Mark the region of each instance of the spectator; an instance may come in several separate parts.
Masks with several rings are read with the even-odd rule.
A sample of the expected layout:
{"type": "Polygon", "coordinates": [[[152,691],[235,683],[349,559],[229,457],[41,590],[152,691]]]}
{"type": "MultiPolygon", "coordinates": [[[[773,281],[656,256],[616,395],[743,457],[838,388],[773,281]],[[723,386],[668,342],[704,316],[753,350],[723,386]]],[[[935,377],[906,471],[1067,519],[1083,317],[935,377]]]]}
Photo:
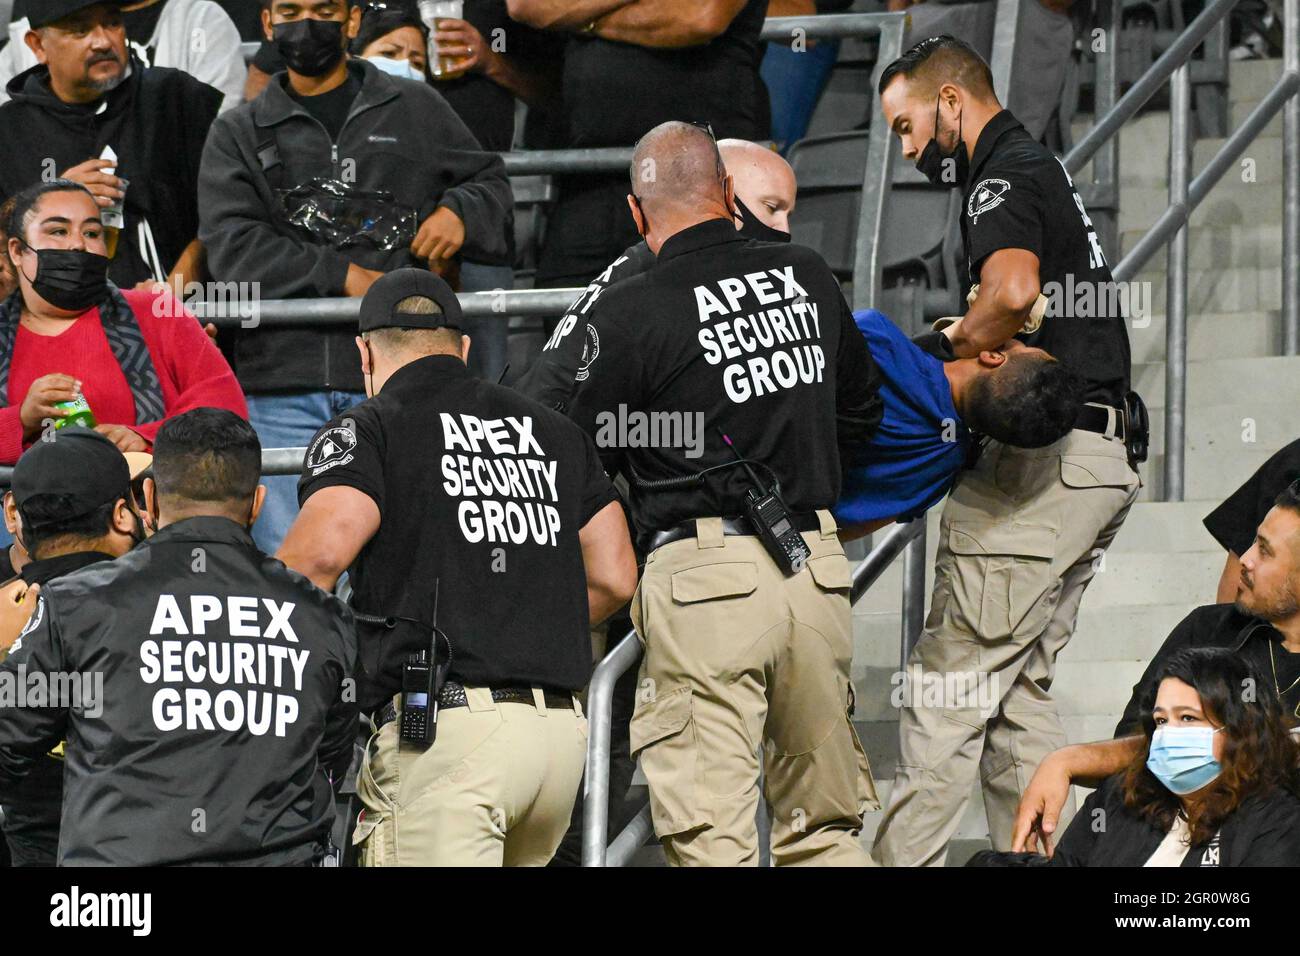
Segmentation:
{"type": "MultiPolygon", "coordinates": [[[[1288,732],[1278,700],[1255,670],[1229,649],[1185,649],[1167,661],[1143,690],[1142,745],[1124,772],[1111,777],[1091,795],[1066,832],[1051,861],[1056,866],[1204,867],[1209,866],[1300,866],[1300,799],[1296,797],[1297,742],[1288,732]],[[1259,695],[1243,694],[1242,689],[1258,685],[1259,695]]],[[[1000,865],[1029,863],[1015,854],[984,852],[973,864],[1000,865]]]]}
{"type": "MultiPolygon", "coordinates": [[[[120,5],[127,38],[133,51],[145,67],[158,66],[180,69],[224,94],[221,110],[233,108],[241,101],[247,72],[243,58],[238,30],[226,11],[214,0],[145,0],[131,4],[120,5]]],[[[9,42],[0,53],[0,83],[6,83],[14,76],[36,65],[38,60],[34,52],[23,40],[30,27],[25,8],[41,6],[40,1],[33,3],[29,0],[15,7],[15,15],[9,25],[9,42]]]]}
{"type": "MultiPolygon", "coordinates": [[[[564,57],[563,94],[567,147],[628,147],[650,129],[671,119],[709,122],[718,137],[765,139],[770,129],[767,96],[758,69],[762,51],[759,38],[768,0],[696,0],[684,16],[682,4],[669,0],[507,0],[511,17],[537,28],[570,32],[564,57]]],[[[536,280],[538,288],[585,286],[638,237],[627,203],[627,177],[622,173],[565,176],[558,180],[558,201],[548,222],[536,280]]],[[[559,319],[546,321],[549,334],[559,319]]]]}
{"type": "MultiPolygon", "coordinates": [[[[504,0],[471,0],[466,5],[466,20],[440,20],[436,46],[456,59],[450,78],[435,77],[437,88],[486,151],[508,151],[512,146],[515,121],[515,95],[537,104],[546,100],[546,84],[527,64],[527,58],[514,52],[528,43],[527,34],[536,33],[508,20],[504,0]],[[504,46],[512,51],[510,55],[496,49],[504,46]]],[[[398,6],[365,9],[357,37],[351,44],[352,52],[369,60],[387,72],[424,82],[427,78],[428,30],[411,3],[398,6]]],[[[481,378],[496,382],[505,366],[509,320],[505,316],[495,315],[482,320],[467,319],[464,331],[475,343],[467,364],[481,378]]],[[[490,262],[465,259],[460,262],[458,288],[465,293],[513,288],[514,235],[507,232],[505,254],[490,262]]]]}
{"type": "Polygon", "coordinates": [[[165,290],[123,292],[106,280],[106,240],[95,201],[85,186],[64,179],[38,184],[18,194],[7,228],[7,253],[19,272],[19,290],[0,306],[0,393],[9,396],[0,411],[0,463],[11,464],[39,436],[47,421],[67,414],[56,405],[83,396],[98,424],[94,427],[125,452],[147,451],[163,420],[190,408],[212,404],[247,416],[245,402],[229,366],[195,319],[165,290]]]}
{"type": "MultiPolygon", "coordinates": [[[[217,119],[204,154],[200,186],[203,237],[214,279],[259,283],[265,298],[305,298],[361,295],[384,272],[411,265],[445,271],[457,254],[490,261],[503,255],[513,207],[501,157],[482,150],[459,118],[430,86],[390,76],[365,60],[346,60],[344,50],[359,28],[361,9],[345,0],[269,0],[263,23],[289,64],[255,100],[217,119]],[[331,224],[350,217],[382,223],[364,235],[335,233],[331,224]],[[292,191],[288,210],[278,190],[292,191]],[[386,200],[365,199],[382,189],[386,200]]],[[[265,447],[303,447],[326,421],[365,399],[350,329],[342,327],[241,331],[235,347],[237,373],[249,399],[250,418],[265,447]]],[[[263,550],[274,552],[297,511],[295,478],[269,478],[267,504],[254,536],[263,550]]]]}
{"type": "Polygon", "coordinates": [[[1217,591],[1216,599],[1220,604],[1235,601],[1241,578],[1240,557],[1250,548],[1258,528],[1280,493],[1300,477],[1300,439],[1289,444],[1271,457],[1239,488],[1203,520],[1204,526],[1228,553],[1217,591]]]}
{"type": "Polygon", "coordinates": [[[178,289],[198,277],[200,262],[196,200],[199,161],[204,140],[221,103],[220,92],[180,71],[161,67],[145,68],[138,58],[128,55],[122,18],[115,4],[82,0],[29,0],[28,9],[33,26],[24,39],[41,63],[14,77],[6,86],[12,101],[0,107],[0,200],[56,173],[85,185],[107,211],[109,277],[119,288],[132,288],[142,282],[172,280],[178,289]],[[118,207],[121,220],[109,219],[118,207]]]}
{"type": "Polygon", "coordinates": [[[1046,841],[1054,831],[1072,781],[1086,785],[1120,771],[1136,752],[1143,715],[1141,693],[1174,656],[1189,648],[1215,647],[1231,650],[1264,678],[1261,685],[1277,696],[1288,719],[1300,719],[1300,482],[1283,489],[1256,532],[1254,544],[1243,554],[1235,602],[1200,607],[1192,611],[1170,634],[1139,681],[1115,731],[1115,739],[1067,746],[1050,754],[1035,773],[1018,807],[1012,849],[1034,848],[1041,836],[1046,841]]]}

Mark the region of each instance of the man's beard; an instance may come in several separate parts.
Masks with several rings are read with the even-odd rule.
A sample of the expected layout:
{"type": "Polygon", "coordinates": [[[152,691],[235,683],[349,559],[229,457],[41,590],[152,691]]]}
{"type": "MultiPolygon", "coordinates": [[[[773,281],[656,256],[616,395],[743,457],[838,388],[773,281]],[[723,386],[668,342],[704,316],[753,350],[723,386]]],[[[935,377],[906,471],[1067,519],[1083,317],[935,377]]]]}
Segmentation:
{"type": "Polygon", "coordinates": [[[121,84],[126,77],[127,73],[126,65],[115,56],[111,58],[106,57],[95,60],[87,65],[87,72],[99,62],[113,62],[118,64],[121,68],[115,75],[109,78],[98,80],[87,77],[86,86],[96,92],[101,94],[109,92],[121,84]]]}
{"type": "Polygon", "coordinates": [[[1300,600],[1297,596],[1294,582],[1289,580],[1275,594],[1264,595],[1252,590],[1246,589],[1244,583],[1234,604],[1238,611],[1272,622],[1284,620],[1300,612],[1300,600]]]}

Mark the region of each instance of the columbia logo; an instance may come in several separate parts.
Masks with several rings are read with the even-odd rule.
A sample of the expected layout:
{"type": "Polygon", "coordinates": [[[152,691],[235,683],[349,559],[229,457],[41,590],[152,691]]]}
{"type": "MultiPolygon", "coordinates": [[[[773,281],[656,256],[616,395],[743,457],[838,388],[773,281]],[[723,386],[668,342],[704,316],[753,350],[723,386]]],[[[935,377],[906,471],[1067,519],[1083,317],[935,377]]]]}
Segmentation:
{"type": "Polygon", "coordinates": [[[377,134],[372,134],[368,136],[368,142],[375,143],[395,143],[399,140],[394,136],[390,136],[377,134]]]}

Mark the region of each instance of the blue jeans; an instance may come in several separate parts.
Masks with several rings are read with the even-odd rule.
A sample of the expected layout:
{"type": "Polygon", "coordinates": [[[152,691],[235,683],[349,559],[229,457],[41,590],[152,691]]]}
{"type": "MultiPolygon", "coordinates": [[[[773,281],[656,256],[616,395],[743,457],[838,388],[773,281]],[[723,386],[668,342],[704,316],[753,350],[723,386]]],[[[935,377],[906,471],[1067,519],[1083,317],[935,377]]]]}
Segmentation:
{"type": "MultiPolygon", "coordinates": [[[[362,392],[330,390],[255,394],[246,395],[250,423],[254,428],[264,449],[306,446],[326,422],[360,403],[367,396],[362,392]]],[[[260,549],[269,554],[276,552],[298,512],[296,476],[276,476],[263,479],[267,492],[263,508],[251,534],[260,549]]]]}
{"type": "Polygon", "coordinates": [[[771,112],[771,136],[782,153],[805,135],[818,100],[829,79],[838,56],[839,40],[818,40],[800,53],[778,43],[768,43],[759,71],[769,91],[771,112]]]}
{"type": "MultiPolygon", "coordinates": [[[[498,380],[506,363],[509,317],[504,315],[494,315],[477,319],[466,319],[464,331],[472,340],[467,364],[471,371],[482,379],[493,382],[498,380]]],[[[497,266],[462,261],[460,273],[461,292],[483,292],[514,289],[513,271],[510,266],[497,266]]]]}

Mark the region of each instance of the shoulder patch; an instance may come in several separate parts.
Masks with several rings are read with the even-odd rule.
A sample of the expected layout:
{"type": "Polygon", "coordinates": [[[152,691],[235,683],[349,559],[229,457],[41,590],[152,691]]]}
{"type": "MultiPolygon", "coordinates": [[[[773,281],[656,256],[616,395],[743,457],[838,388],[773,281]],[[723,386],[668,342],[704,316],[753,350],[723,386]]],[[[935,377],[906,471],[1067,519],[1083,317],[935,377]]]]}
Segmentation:
{"type": "Polygon", "coordinates": [[[1010,183],[1004,179],[990,178],[979,182],[971,192],[967,204],[967,211],[972,223],[976,223],[979,216],[995,208],[1003,202],[1011,187],[1010,183]]]}
{"type": "Polygon", "coordinates": [[[36,629],[42,622],[45,611],[45,598],[43,594],[37,596],[37,604],[26,624],[22,628],[18,637],[9,649],[11,653],[20,650],[23,638],[36,629]]]}
{"type": "Polygon", "coordinates": [[[353,460],[352,452],[357,442],[354,432],[339,425],[326,430],[314,441],[307,454],[305,461],[313,476],[319,475],[330,468],[348,463],[353,460]]]}
{"type": "Polygon", "coordinates": [[[579,367],[575,375],[576,381],[585,381],[589,376],[589,369],[600,353],[600,344],[599,335],[596,328],[589,322],[586,326],[586,335],[579,367]]]}

